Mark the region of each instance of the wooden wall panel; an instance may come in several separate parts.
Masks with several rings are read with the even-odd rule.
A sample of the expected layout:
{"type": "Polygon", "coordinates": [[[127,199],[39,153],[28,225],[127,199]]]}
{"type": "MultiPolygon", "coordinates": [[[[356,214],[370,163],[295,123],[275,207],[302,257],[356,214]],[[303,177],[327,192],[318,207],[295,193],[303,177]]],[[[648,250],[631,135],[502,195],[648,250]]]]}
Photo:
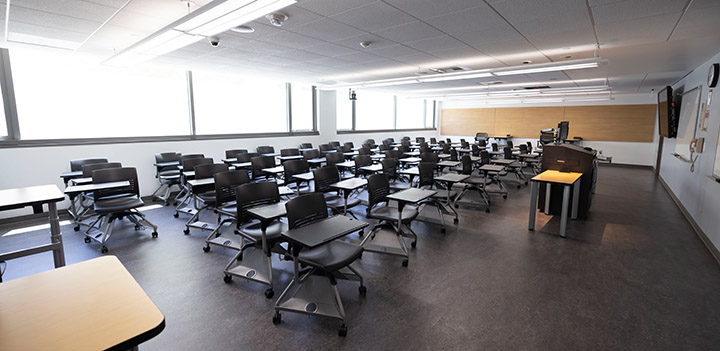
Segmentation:
{"type": "Polygon", "coordinates": [[[474,136],[476,132],[486,132],[493,136],[495,129],[495,109],[480,109],[475,108],[471,109],[443,109],[441,117],[441,135],[463,135],[474,136]]]}
{"type": "Polygon", "coordinates": [[[508,134],[521,138],[538,138],[540,129],[555,128],[560,121],[566,120],[570,122],[569,137],[580,136],[585,140],[602,141],[652,142],[654,130],[656,113],[656,105],[603,105],[597,106],[538,107],[516,108],[496,108],[446,109],[442,110],[441,124],[441,135],[458,135],[473,136],[477,132],[486,132],[490,135],[503,135],[508,134]]]}
{"type": "Polygon", "coordinates": [[[569,137],[580,136],[585,140],[606,141],[645,142],[652,142],[655,124],[656,110],[656,105],[610,105],[606,106],[571,106],[565,107],[565,120],[570,121],[569,137]]]}
{"type": "Polygon", "coordinates": [[[559,121],[563,120],[563,106],[558,107],[539,107],[517,108],[497,108],[495,115],[495,129],[496,135],[504,135],[509,134],[515,137],[526,138],[538,138],[541,129],[544,129],[556,127],[559,121]]]}

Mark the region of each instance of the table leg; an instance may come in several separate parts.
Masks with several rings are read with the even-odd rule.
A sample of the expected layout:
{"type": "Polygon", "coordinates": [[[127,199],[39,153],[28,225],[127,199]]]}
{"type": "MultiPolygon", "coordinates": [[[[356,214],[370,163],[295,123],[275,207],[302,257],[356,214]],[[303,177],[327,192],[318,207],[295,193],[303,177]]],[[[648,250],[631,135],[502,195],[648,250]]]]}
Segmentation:
{"type": "Polygon", "coordinates": [[[57,204],[54,202],[48,202],[49,215],[49,219],[51,232],[51,242],[54,244],[58,244],[58,248],[53,250],[53,254],[55,266],[57,268],[65,266],[65,260],[63,244],[62,239],[62,234],[60,230],[59,219],[57,208],[57,204]]]}
{"type": "Polygon", "coordinates": [[[537,208],[538,186],[538,182],[534,181],[531,184],[531,193],[530,206],[529,215],[528,230],[534,230],[537,208]]]}
{"type": "Polygon", "coordinates": [[[545,208],[544,213],[547,215],[549,215],[550,211],[550,197],[552,188],[550,183],[548,183],[546,184],[545,203],[545,208]]]}
{"type": "Polygon", "coordinates": [[[344,199],[344,215],[347,215],[347,201],[350,194],[350,190],[346,189],[343,189],[344,199]]]}
{"type": "Polygon", "coordinates": [[[580,190],[580,180],[579,178],[575,184],[574,183],[572,210],[571,219],[577,219],[578,213],[579,198],[580,190]]]}
{"type": "Polygon", "coordinates": [[[560,236],[565,237],[567,223],[567,219],[568,215],[567,214],[569,202],[570,185],[565,185],[563,188],[563,197],[562,208],[561,219],[560,236]]]}

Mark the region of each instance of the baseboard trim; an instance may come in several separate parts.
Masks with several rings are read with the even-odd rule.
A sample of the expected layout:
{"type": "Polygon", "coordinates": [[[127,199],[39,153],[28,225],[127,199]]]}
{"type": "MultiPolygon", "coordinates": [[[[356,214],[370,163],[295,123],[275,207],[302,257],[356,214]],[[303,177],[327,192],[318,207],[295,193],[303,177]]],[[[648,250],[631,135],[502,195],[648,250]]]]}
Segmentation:
{"type": "Polygon", "coordinates": [[[665,189],[668,193],[681,212],[691,225],[697,235],[715,259],[718,264],[720,264],[720,253],[697,223],[692,217],[687,210],[667,184],[662,177],[663,176],[658,175],[658,179],[660,183],[665,189]]]}

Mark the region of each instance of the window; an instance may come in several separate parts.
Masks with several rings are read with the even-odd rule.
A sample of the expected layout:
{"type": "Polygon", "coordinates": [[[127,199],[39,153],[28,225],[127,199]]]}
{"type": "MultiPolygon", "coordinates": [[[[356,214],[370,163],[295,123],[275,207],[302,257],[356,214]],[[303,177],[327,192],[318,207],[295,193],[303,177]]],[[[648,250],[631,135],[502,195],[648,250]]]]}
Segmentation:
{"type": "Polygon", "coordinates": [[[311,131],[314,127],[314,115],[313,86],[304,84],[298,84],[294,83],[291,84],[292,126],[293,131],[311,131]]]}
{"type": "Polygon", "coordinates": [[[425,121],[425,128],[434,128],[435,126],[435,117],[436,109],[437,102],[433,100],[426,100],[425,121]]]}
{"type": "Polygon", "coordinates": [[[353,116],[353,109],[352,102],[349,98],[348,91],[344,90],[336,90],[336,108],[337,130],[352,130],[353,128],[352,122],[353,116]]]}
{"type": "Polygon", "coordinates": [[[356,115],[356,130],[367,130],[390,129],[394,129],[394,96],[389,94],[385,94],[369,91],[356,91],[357,99],[355,103],[356,115]]]}
{"type": "Polygon", "coordinates": [[[425,100],[416,98],[403,98],[397,97],[397,115],[396,128],[401,129],[424,128],[426,116],[425,109],[425,100]]]}
{"type": "Polygon", "coordinates": [[[286,83],[279,81],[272,81],[265,79],[256,79],[205,72],[193,72],[193,87],[196,130],[196,134],[268,133],[288,131],[287,114],[286,83]]]}
{"type": "Polygon", "coordinates": [[[160,67],[140,68],[121,68],[104,66],[93,62],[85,62],[76,56],[52,54],[44,51],[40,53],[32,51],[13,49],[10,54],[20,132],[23,139],[99,138],[110,137],[180,135],[189,133],[186,75],[184,71],[165,69],[160,67]]]}

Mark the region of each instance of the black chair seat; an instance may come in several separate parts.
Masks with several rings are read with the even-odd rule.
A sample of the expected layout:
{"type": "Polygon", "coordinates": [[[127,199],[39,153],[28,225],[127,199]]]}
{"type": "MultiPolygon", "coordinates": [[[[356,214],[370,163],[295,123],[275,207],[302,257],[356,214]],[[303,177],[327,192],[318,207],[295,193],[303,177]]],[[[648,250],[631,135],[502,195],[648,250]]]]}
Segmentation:
{"type": "Polygon", "coordinates": [[[201,199],[204,203],[211,206],[215,204],[216,200],[216,192],[214,191],[207,191],[209,192],[205,192],[198,194],[197,193],[197,197],[201,199]]]}
{"type": "Polygon", "coordinates": [[[405,182],[394,182],[389,184],[389,188],[392,190],[403,190],[411,188],[413,186],[409,183],[405,182]]]}
{"type": "Polygon", "coordinates": [[[107,199],[96,200],[94,204],[94,208],[95,212],[100,214],[105,213],[119,212],[120,211],[127,210],[143,206],[144,204],[142,200],[135,196],[123,196],[119,197],[115,197],[107,199]]]}
{"type": "MultiPolygon", "coordinates": [[[[396,222],[398,218],[398,208],[394,207],[386,206],[382,206],[371,209],[369,217],[372,218],[394,222],[396,222]]],[[[403,210],[402,215],[402,219],[403,223],[409,222],[415,219],[418,215],[417,209],[406,206],[403,210]]]]}
{"type": "Polygon", "coordinates": [[[487,184],[492,182],[492,179],[489,177],[493,175],[489,172],[487,180],[483,177],[477,176],[472,176],[469,178],[463,181],[462,183],[473,185],[482,185],[487,184]]]}
{"type": "MultiPolygon", "coordinates": [[[[326,197],[325,199],[328,207],[335,209],[343,209],[345,203],[343,197],[329,197],[331,198],[326,197]]],[[[347,201],[347,207],[348,209],[358,205],[361,203],[361,200],[357,198],[349,197],[347,201]]]]}
{"type": "Polygon", "coordinates": [[[363,251],[361,246],[345,242],[335,240],[311,249],[302,250],[298,257],[299,261],[308,265],[327,271],[335,271],[347,266],[358,258],[363,251]]]}
{"type": "Polygon", "coordinates": [[[158,175],[161,176],[173,176],[180,175],[180,170],[178,169],[176,170],[170,170],[162,171],[158,172],[158,175]]]}
{"type": "MultiPolygon", "coordinates": [[[[432,197],[436,199],[447,199],[448,197],[448,190],[442,189],[433,189],[433,190],[438,192],[434,195],[432,197]]],[[[451,199],[458,195],[458,193],[454,191],[449,191],[449,196],[451,199]]]]}
{"type": "MultiPolygon", "coordinates": [[[[261,224],[259,220],[255,220],[251,222],[240,227],[239,231],[249,237],[256,242],[260,243],[262,239],[262,231],[261,224]]],[[[288,230],[287,224],[279,221],[275,221],[270,224],[266,230],[266,239],[269,241],[275,241],[281,239],[281,233],[288,230]]]]}

